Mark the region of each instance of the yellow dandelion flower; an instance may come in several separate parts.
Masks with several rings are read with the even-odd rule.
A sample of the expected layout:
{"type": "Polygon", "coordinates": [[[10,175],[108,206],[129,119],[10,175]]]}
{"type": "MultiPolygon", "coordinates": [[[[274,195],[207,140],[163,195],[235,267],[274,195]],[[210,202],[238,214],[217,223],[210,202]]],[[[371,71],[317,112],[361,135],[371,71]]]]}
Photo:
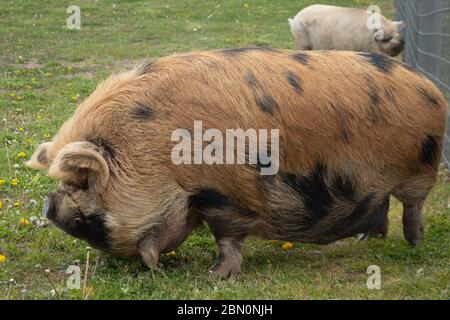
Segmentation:
{"type": "Polygon", "coordinates": [[[282,245],[282,249],[288,251],[288,250],[292,250],[294,246],[293,245],[292,243],[288,242],[287,242],[282,245]]]}
{"type": "Polygon", "coordinates": [[[23,225],[29,225],[30,223],[28,219],[26,218],[21,218],[20,220],[20,224],[23,225]]]}
{"type": "Polygon", "coordinates": [[[165,255],[169,257],[173,257],[176,256],[176,252],[174,251],[172,251],[165,254],[165,255]]]}
{"type": "Polygon", "coordinates": [[[73,102],[77,102],[78,99],[78,95],[74,96],[72,96],[71,99],[73,102]]]}
{"type": "Polygon", "coordinates": [[[16,95],[13,91],[10,95],[11,97],[15,97],[16,95]]]}
{"type": "Polygon", "coordinates": [[[37,119],[40,120],[44,119],[43,118],[43,116],[41,115],[37,115],[37,119]]]}
{"type": "Polygon", "coordinates": [[[0,209],[4,208],[3,207],[3,201],[0,200],[0,209]]]}
{"type": "Polygon", "coordinates": [[[6,182],[6,180],[2,179],[0,179],[0,185],[4,185],[6,182]]]}
{"type": "Polygon", "coordinates": [[[51,137],[50,134],[46,133],[43,135],[44,140],[45,139],[49,139],[51,137]]]}
{"type": "Polygon", "coordinates": [[[52,73],[46,72],[45,75],[47,77],[49,77],[51,74],[52,73]]]}
{"type": "Polygon", "coordinates": [[[19,182],[19,180],[17,179],[12,179],[10,183],[12,186],[17,186],[19,182]]]}
{"type": "Polygon", "coordinates": [[[23,132],[24,132],[25,129],[23,127],[19,127],[18,130],[18,131],[23,132]]]}
{"type": "Polygon", "coordinates": [[[17,96],[17,100],[22,100],[22,97],[21,96],[17,96]]]}
{"type": "Polygon", "coordinates": [[[4,263],[7,259],[5,255],[0,254],[0,263],[4,263]]]}
{"type": "Polygon", "coordinates": [[[18,153],[17,157],[20,158],[25,158],[26,157],[26,153],[23,151],[22,151],[18,153]]]}
{"type": "Polygon", "coordinates": [[[18,201],[16,203],[15,201],[13,205],[15,206],[13,207],[17,207],[16,208],[20,206],[20,202],[18,201]]]}
{"type": "Polygon", "coordinates": [[[243,4],[244,8],[248,8],[250,6],[246,3],[243,4]]]}
{"type": "Polygon", "coordinates": [[[32,144],[33,142],[34,141],[30,138],[27,138],[26,140],[28,144],[32,144]]]}
{"type": "Polygon", "coordinates": [[[68,66],[67,68],[68,70],[72,70],[72,66],[68,66]]]}

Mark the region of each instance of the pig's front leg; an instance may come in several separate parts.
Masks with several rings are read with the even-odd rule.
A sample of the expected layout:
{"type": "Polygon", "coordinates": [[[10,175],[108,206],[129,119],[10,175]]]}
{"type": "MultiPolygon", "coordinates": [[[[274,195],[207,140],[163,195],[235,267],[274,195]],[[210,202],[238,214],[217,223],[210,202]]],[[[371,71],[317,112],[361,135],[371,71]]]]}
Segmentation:
{"type": "Polygon", "coordinates": [[[178,248],[185,240],[194,229],[200,225],[200,220],[195,214],[187,215],[186,220],[181,221],[181,222],[175,219],[165,221],[159,225],[154,227],[149,231],[146,234],[139,242],[139,251],[144,264],[150,268],[156,268],[159,260],[159,253],[169,252],[178,248]]]}
{"type": "Polygon", "coordinates": [[[219,256],[218,261],[216,265],[212,267],[211,272],[223,278],[231,278],[240,273],[242,260],[243,260],[242,256],[240,252],[240,247],[242,243],[242,239],[237,239],[229,237],[216,237],[216,241],[219,249],[219,256]]]}
{"type": "Polygon", "coordinates": [[[158,244],[157,237],[153,233],[145,235],[140,241],[138,245],[141,258],[144,264],[151,269],[155,269],[158,265],[160,249],[158,244]]]}

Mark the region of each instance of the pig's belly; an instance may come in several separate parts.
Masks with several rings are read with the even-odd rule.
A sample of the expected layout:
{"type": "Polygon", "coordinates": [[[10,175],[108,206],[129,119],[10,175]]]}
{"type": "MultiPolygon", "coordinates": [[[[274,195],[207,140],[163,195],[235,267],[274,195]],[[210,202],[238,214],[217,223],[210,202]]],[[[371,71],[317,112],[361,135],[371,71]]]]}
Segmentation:
{"type": "Polygon", "coordinates": [[[318,244],[328,244],[338,240],[364,233],[375,232],[382,230],[387,223],[389,207],[389,195],[382,200],[372,205],[370,210],[365,210],[361,204],[355,204],[354,209],[346,214],[341,213],[336,217],[333,216],[334,212],[330,212],[328,217],[323,221],[314,223],[314,222],[309,223],[308,219],[303,218],[297,219],[290,217],[282,217],[275,221],[271,221],[264,227],[260,229],[257,235],[263,238],[290,241],[295,241],[318,244]]]}

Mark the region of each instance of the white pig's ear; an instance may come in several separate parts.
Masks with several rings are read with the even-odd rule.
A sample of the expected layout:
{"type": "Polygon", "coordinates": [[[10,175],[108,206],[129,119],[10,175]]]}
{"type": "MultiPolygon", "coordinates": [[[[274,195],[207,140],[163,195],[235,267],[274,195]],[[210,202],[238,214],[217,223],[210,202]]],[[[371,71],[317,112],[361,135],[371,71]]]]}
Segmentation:
{"type": "Polygon", "coordinates": [[[92,189],[95,193],[101,191],[105,186],[109,177],[109,168],[107,163],[97,146],[89,142],[84,141],[80,142],[74,142],[67,145],[59,151],[49,169],[48,174],[53,178],[67,182],[79,183],[87,180],[90,189],[92,189]]]}
{"type": "Polygon", "coordinates": [[[394,20],[393,25],[396,26],[397,30],[400,31],[405,27],[405,22],[403,21],[395,21],[394,20]]]}
{"type": "Polygon", "coordinates": [[[380,29],[376,29],[374,32],[373,37],[374,41],[379,42],[383,40],[384,38],[384,30],[380,29]]]}
{"type": "Polygon", "coordinates": [[[53,144],[53,142],[47,142],[40,145],[30,159],[24,164],[27,166],[33,169],[43,170],[47,170],[50,166],[49,151],[51,148],[53,144]]]}

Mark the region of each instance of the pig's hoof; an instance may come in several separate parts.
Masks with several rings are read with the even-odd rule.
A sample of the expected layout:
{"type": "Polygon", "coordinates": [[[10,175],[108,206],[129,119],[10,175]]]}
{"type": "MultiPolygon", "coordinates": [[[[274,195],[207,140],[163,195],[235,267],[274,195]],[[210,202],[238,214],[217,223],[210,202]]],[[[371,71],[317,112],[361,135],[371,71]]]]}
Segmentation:
{"type": "Polygon", "coordinates": [[[424,229],[421,225],[421,227],[412,229],[404,229],[404,234],[405,238],[410,246],[414,247],[421,243],[423,241],[424,235],[424,229]]]}
{"type": "Polygon", "coordinates": [[[357,236],[356,242],[358,242],[365,241],[371,238],[385,239],[387,235],[387,230],[374,230],[359,234],[357,236]]]}
{"type": "Polygon", "coordinates": [[[212,267],[209,272],[213,275],[218,277],[222,279],[232,279],[236,277],[240,272],[240,266],[238,265],[222,263],[219,263],[212,267]]]}
{"type": "Polygon", "coordinates": [[[356,242],[358,242],[367,241],[369,238],[369,234],[367,233],[360,233],[362,234],[358,234],[356,238],[356,242]]]}

